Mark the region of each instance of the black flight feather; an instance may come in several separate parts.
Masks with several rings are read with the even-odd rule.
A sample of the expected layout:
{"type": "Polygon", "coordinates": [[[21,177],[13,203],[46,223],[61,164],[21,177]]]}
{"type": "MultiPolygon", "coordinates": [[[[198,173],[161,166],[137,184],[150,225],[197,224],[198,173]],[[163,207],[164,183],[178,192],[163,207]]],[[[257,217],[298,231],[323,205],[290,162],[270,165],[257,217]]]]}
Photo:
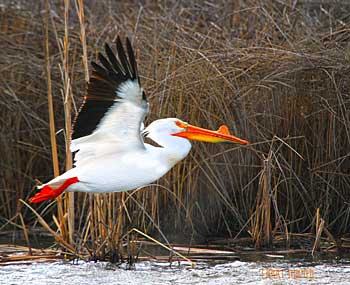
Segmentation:
{"type": "Polygon", "coordinates": [[[128,38],[126,38],[126,41],[127,51],[129,59],[130,67],[131,67],[132,77],[134,77],[136,79],[137,76],[138,78],[137,65],[134,54],[131,44],[128,38]]]}
{"type": "Polygon", "coordinates": [[[119,62],[116,58],[113,52],[107,43],[105,45],[105,50],[108,58],[113,67],[118,74],[126,75],[126,73],[123,68],[119,62]]]}
{"type": "Polygon", "coordinates": [[[122,43],[119,37],[118,37],[116,42],[118,55],[120,61],[126,72],[126,74],[129,78],[133,79],[131,72],[131,69],[125,53],[122,43]]]}
{"type": "MultiPolygon", "coordinates": [[[[119,37],[117,37],[116,43],[118,59],[106,42],[105,49],[106,57],[99,52],[98,57],[100,64],[91,61],[92,68],[92,72],[90,80],[87,84],[87,94],[74,121],[73,125],[72,140],[92,134],[95,130],[106,113],[111,107],[119,102],[114,100],[118,98],[117,93],[119,86],[126,81],[138,79],[140,85],[140,81],[137,70],[137,65],[131,44],[128,38],[126,38],[127,57],[121,41],[119,37]]],[[[142,92],[142,99],[146,101],[146,97],[144,92],[142,92]]]]}

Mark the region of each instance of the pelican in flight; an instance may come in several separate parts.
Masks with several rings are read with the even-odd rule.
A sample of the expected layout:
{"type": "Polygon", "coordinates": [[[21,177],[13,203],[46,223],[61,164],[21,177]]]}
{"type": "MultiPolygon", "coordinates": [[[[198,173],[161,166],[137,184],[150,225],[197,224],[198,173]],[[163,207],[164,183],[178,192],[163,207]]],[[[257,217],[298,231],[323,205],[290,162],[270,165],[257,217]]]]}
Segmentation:
{"type": "Polygon", "coordinates": [[[77,192],[100,193],[128,191],[151,183],[163,176],[177,163],[187,156],[191,148],[190,140],[195,140],[213,143],[228,142],[246,145],[248,141],[241,139],[230,134],[227,126],[223,125],[218,130],[214,131],[194,126],[177,118],[169,118],[156,120],[144,129],[143,121],[148,112],[149,106],[145,93],[141,86],[140,79],[134,54],[130,41],[126,38],[126,53],[119,36],[116,41],[117,57],[109,46],[105,43],[105,55],[98,53],[99,63],[92,62],[93,71],[90,81],[87,85],[87,93],[74,123],[71,139],[70,149],[74,154],[74,167],[61,175],[38,187],[41,191],[31,198],[29,202],[36,203],[55,198],[64,192],[77,192]],[[146,137],[154,141],[158,146],[144,143],[146,137]]]}

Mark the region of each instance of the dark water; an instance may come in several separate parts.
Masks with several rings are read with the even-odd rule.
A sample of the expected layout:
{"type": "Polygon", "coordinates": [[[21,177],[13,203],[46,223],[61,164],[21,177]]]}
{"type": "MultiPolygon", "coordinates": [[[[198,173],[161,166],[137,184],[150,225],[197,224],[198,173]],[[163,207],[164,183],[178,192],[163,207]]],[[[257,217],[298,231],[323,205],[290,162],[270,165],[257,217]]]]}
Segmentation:
{"type": "Polygon", "coordinates": [[[285,260],[282,256],[265,256],[265,260],[259,258],[255,261],[241,261],[245,259],[217,264],[197,263],[196,268],[192,269],[190,265],[186,263],[140,262],[128,269],[126,265],[118,266],[103,262],[79,262],[75,265],[71,262],[37,263],[26,265],[9,265],[0,267],[0,284],[12,285],[34,284],[38,285],[51,284],[85,284],[89,285],[98,284],[209,284],[217,285],[224,284],[342,284],[350,284],[350,258],[332,259],[325,259],[318,261],[308,261],[302,258],[298,262],[298,258],[285,260]]]}

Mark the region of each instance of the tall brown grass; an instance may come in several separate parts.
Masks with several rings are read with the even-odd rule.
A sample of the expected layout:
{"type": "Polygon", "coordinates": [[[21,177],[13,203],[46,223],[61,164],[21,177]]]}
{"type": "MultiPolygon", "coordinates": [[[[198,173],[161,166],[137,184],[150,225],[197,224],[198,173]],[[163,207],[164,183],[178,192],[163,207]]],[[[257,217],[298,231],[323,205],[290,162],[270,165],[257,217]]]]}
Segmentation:
{"type": "Polygon", "coordinates": [[[61,172],[72,164],[67,150],[71,120],[85,93],[85,82],[88,77],[87,61],[96,60],[97,51],[102,50],[105,42],[113,42],[118,35],[131,37],[136,51],[143,84],[151,104],[151,111],[147,122],[164,117],[177,117],[197,125],[215,129],[225,122],[233,133],[250,141],[249,147],[195,143],[189,156],[155,184],[131,192],[89,196],[81,193],[64,198],[65,203],[58,201],[58,219],[52,217],[56,212],[56,203],[44,203],[34,207],[52,228],[57,227],[64,238],[78,249],[85,248],[94,256],[114,256],[123,250],[121,241],[133,238],[126,234],[133,227],[154,236],[159,236],[163,242],[173,241],[186,242],[192,241],[207,242],[218,237],[233,238],[249,235],[257,246],[270,245],[278,233],[290,240],[292,233],[319,232],[325,229],[336,237],[350,233],[350,172],[349,57],[347,52],[349,33],[348,5],[339,3],[335,6],[310,2],[278,1],[155,1],[115,3],[100,1],[50,1],[50,8],[46,17],[44,1],[2,5],[0,9],[1,134],[0,138],[1,168],[0,217],[5,225],[20,212],[28,226],[36,227],[36,217],[18,201],[34,194],[35,179],[46,181],[58,173],[57,167],[52,170],[56,138],[61,172]],[[323,220],[321,230],[317,222],[323,220]]]}

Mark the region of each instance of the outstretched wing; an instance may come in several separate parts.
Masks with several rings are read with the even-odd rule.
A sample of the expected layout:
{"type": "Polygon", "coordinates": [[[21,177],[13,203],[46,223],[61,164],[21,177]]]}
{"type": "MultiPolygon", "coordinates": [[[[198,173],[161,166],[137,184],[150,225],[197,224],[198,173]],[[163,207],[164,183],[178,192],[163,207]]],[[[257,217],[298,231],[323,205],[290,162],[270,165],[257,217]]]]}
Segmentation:
{"type": "Polygon", "coordinates": [[[121,151],[131,150],[135,148],[144,148],[143,141],[139,130],[148,111],[148,104],[143,90],[141,87],[137,69],[137,65],[131,44],[128,38],[126,40],[127,56],[124,50],[123,46],[118,36],[116,43],[118,59],[110,48],[107,43],[105,46],[106,57],[99,52],[98,56],[100,64],[92,62],[93,69],[91,78],[87,86],[87,94],[76,118],[73,127],[71,146],[71,151],[76,152],[75,157],[75,165],[92,158],[94,159],[100,156],[121,151]]]}

